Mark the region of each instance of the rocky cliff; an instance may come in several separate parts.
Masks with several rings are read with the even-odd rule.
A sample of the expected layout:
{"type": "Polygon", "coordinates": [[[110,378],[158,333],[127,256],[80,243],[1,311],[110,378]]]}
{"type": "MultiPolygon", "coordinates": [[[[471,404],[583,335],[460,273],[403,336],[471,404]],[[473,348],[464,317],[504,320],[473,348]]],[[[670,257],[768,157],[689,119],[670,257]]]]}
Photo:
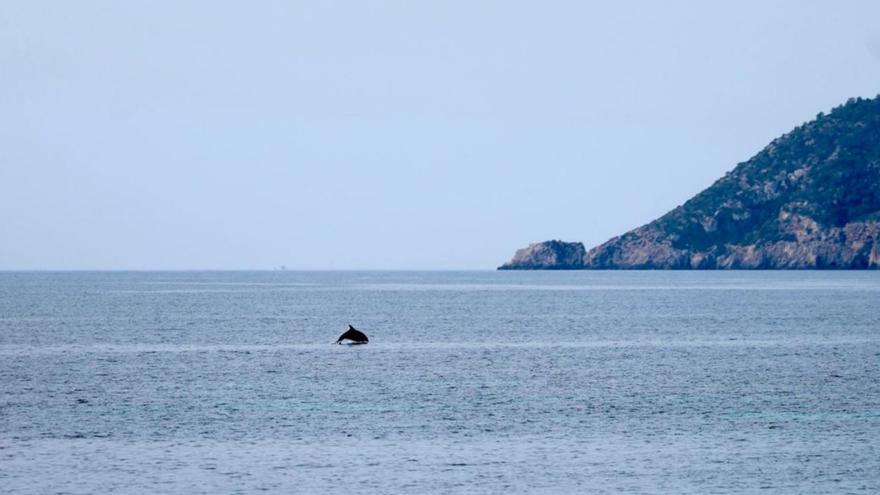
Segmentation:
{"type": "Polygon", "coordinates": [[[579,242],[572,243],[554,240],[544,242],[531,244],[524,248],[517,250],[512,259],[498,268],[503,270],[512,269],[582,269],[586,252],[584,245],[579,242]]]}
{"type": "Polygon", "coordinates": [[[612,239],[586,252],[579,264],[571,257],[584,249],[580,243],[561,243],[557,241],[534,244],[518,252],[502,269],[530,269],[553,268],[582,269],[778,269],[823,268],[853,269],[880,268],[880,97],[872,99],[854,99],[776,139],[751,159],[740,164],[710,187],[658,219],[612,239]]]}

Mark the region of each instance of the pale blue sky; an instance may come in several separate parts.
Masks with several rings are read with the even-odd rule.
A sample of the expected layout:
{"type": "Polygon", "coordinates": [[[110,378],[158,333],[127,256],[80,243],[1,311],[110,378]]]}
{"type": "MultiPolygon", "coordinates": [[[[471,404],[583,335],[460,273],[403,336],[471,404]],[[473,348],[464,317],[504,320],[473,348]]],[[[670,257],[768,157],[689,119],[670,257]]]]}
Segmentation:
{"type": "Polygon", "coordinates": [[[780,134],[853,96],[873,96],[880,92],[880,1],[779,1],[693,2],[265,1],[40,2],[0,1],[0,269],[269,269],[283,264],[293,269],[492,269],[527,243],[553,238],[584,241],[589,247],[654,218],[686,200],[780,134]]]}

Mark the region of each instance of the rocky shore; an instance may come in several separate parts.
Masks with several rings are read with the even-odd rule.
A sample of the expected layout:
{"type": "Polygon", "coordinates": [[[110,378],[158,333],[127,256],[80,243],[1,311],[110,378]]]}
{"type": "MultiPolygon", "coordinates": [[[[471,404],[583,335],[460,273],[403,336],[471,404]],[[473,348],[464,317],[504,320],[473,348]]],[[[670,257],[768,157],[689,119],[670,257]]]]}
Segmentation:
{"type": "Polygon", "coordinates": [[[710,187],[656,220],[623,234],[587,251],[582,243],[556,240],[532,244],[517,251],[513,258],[498,269],[880,269],[880,97],[872,99],[854,99],[776,139],[751,159],[740,164],[710,187]]]}

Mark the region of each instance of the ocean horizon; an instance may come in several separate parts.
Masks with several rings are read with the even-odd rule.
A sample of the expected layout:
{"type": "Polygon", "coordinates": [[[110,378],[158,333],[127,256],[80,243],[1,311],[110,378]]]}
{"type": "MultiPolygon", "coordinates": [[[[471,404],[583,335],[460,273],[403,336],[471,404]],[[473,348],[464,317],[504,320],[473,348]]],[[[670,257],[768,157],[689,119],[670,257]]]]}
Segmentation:
{"type": "Polygon", "coordinates": [[[805,493],[873,491],[880,489],[877,443],[880,433],[880,315],[876,310],[880,289],[878,272],[559,271],[541,272],[451,271],[276,271],[52,272],[1,272],[0,290],[0,484],[7,493],[95,493],[292,491],[307,493],[535,493],[696,493],[764,490],[805,493]],[[369,345],[332,345],[349,323],[368,334],[369,345]]]}

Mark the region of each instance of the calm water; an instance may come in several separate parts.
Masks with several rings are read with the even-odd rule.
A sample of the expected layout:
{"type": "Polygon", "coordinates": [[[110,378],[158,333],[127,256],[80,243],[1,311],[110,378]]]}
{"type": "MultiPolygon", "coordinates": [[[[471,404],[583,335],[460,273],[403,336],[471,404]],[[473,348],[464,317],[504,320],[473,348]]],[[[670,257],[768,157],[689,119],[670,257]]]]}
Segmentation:
{"type": "Polygon", "coordinates": [[[719,493],[742,492],[835,493],[880,491],[880,272],[825,272],[486,272],[432,273],[159,272],[153,273],[0,273],[0,493],[284,492],[313,493],[650,493],[719,493]],[[349,322],[368,333],[371,345],[349,347],[330,344],[349,322]]]}

